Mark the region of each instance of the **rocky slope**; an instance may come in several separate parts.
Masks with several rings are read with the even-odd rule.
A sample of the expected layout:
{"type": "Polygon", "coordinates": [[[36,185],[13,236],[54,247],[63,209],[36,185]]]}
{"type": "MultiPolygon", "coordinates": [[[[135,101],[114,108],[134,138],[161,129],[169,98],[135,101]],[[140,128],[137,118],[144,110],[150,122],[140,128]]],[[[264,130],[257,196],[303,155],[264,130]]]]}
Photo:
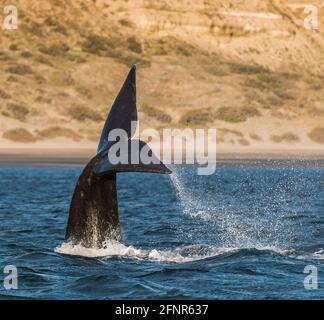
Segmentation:
{"type": "MultiPolygon", "coordinates": [[[[92,0],[57,0],[37,1],[11,0],[18,7],[19,19],[18,30],[0,30],[0,66],[1,70],[0,103],[0,147],[9,146],[62,144],[69,140],[69,145],[94,146],[106,114],[131,64],[138,63],[138,99],[141,128],[214,127],[218,129],[218,141],[225,149],[232,150],[279,148],[285,151],[287,147],[322,150],[324,141],[324,40],[323,36],[324,16],[324,3],[319,0],[310,2],[318,7],[319,30],[305,30],[303,20],[307,16],[302,5],[310,1],[285,1],[159,0],[92,0]]],[[[6,5],[6,1],[0,1],[0,9],[6,5]]]]}

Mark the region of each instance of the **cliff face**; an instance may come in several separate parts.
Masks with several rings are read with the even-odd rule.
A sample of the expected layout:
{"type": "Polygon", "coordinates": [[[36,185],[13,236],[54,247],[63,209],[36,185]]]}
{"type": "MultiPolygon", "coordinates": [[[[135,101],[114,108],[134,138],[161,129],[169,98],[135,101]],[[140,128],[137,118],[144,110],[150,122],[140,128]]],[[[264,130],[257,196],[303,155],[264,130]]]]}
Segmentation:
{"type": "MultiPolygon", "coordinates": [[[[10,1],[17,6],[19,17],[19,30],[0,30],[0,64],[1,68],[0,105],[0,133],[2,145],[15,142],[36,143],[68,139],[83,144],[91,145],[96,141],[108,108],[111,104],[121,84],[129,66],[134,63],[138,63],[138,100],[142,127],[215,127],[219,129],[219,144],[226,146],[239,146],[243,148],[273,144],[283,148],[287,145],[321,148],[324,141],[324,81],[324,40],[323,36],[324,16],[323,1],[311,1],[318,9],[318,30],[305,30],[304,19],[311,14],[304,12],[304,5],[310,1],[273,1],[164,0],[149,0],[115,1],[101,0],[85,1],[77,0],[19,1],[10,1]]],[[[6,3],[0,1],[0,7],[4,7],[6,3]]]]}

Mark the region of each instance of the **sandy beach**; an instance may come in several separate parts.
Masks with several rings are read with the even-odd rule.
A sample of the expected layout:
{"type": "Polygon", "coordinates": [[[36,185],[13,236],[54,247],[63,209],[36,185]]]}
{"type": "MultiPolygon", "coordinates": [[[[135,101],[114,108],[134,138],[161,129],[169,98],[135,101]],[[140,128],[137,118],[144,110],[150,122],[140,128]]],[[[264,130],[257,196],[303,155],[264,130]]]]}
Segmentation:
{"type": "MultiPolygon", "coordinates": [[[[0,148],[0,166],[66,166],[85,165],[96,153],[96,147],[84,147],[80,148],[71,146],[65,148],[52,146],[47,148],[34,146],[29,148],[23,147],[18,148],[14,147],[0,148]]],[[[291,148],[281,149],[270,148],[266,149],[256,148],[241,148],[219,147],[217,150],[217,163],[233,163],[247,164],[262,161],[274,161],[278,163],[285,162],[292,162],[295,164],[308,162],[307,163],[316,162],[317,165],[324,162],[324,149],[291,148]]]]}

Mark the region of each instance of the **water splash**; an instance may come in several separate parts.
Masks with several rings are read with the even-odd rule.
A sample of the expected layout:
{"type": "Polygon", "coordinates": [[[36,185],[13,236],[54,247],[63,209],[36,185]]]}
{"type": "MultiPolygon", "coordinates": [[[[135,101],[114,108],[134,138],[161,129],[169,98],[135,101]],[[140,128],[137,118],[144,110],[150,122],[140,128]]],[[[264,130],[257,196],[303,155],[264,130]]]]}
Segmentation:
{"type": "Polygon", "coordinates": [[[183,226],[181,233],[191,240],[202,237],[214,245],[228,247],[251,248],[272,246],[286,249],[293,243],[296,236],[296,224],[290,223],[297,215],[296,211],[291,210],[287,204],[287,192],[294,190],[300,181],[292,181],[286,176],[277,175],[274,179],[279,179],[275,189],[269,189],[270,184],[266,181],[261,181],[261,189],[256,191],[254,185],[259,186],[260,182],[255,183],[255,177],[251,176],[248,170],[240,169],[237,177],[233,174],[235,190],[232,187],[233,181],[228,184],[232,189],[224,191],[226,187],[226,178],[219,176],[219,183],[211,178],[213,184],[208,183],[208,179],[197,176],[185,167],[174,167],[170,177],[184,215],[200,222],[192,223],[190,229],[183,226]],[[244,205],[239,204],[240,198],[244,205]]]}
{"type": "Polygon", "coordinates": [[[180,202],[183,212],[193,217],[199,217],[203,219],[207,219],[210,218],[207,211],[202,199],[200,199],[193,194],[187,186],[186,188],[184,177],[186,168],[182,167],[172,166],[172,174],[170,175],[170,179],[175,190],[178,198],[180,202]]]}
{"type": "Polygon", "coordinates": [[[243,250],[249,250],[253,249],[259,251],[269,251],[284,255],[291,253],[289,250],[283,250],[273,247],[264,247],[248,248],[244,249],[240,248],[234,248],[218,247],[202,244],[191,245],[171,250],[162,250],[154,249],[150,250],[138,249],[132,246],[127,246],[121,243],[113,241],[108,241],[104,248],[86,248],[79,244],[75,245],[69,242],[65,242],[54,250],[57,253],[75,256],[81,256],[91,258],[99,258],[108,259],[112,257],[128,257],[139,260],[149,260],[162,262],[183,263],[197,261],[220,256],[225,254],[238,253],[243,250]]]}

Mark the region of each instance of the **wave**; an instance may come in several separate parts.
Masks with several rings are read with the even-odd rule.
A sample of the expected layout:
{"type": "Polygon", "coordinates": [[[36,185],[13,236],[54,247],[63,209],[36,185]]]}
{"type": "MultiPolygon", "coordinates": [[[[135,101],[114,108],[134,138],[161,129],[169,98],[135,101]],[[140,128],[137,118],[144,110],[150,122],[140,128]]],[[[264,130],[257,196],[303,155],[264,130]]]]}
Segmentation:
{"type": "Polygon", "coordinates": [[[74,245],[69,242],[65,242],[59,247],[55,248],[55,252],[62,254],[92,258],[99,258],[126,257],[142,260],[146,259],[154,261],[179,263],[183,263],[197,261],[215,257],[231,253],[235,253],[244,251],[272,252],[283,255],[286,255],[292,252],[292,250],[285,250],[274,247],[252,247],[248,248],[228,247],[217,247],[203,244],[195,245],[191,245],[171,250],[159,250],[155,249],[149,250],[139,249],[132,246],[127,246],[121,243],[113,241],[106,242],[106,243],[104,248],[87,248],[81,245],[82,244],[74,245]]]}

